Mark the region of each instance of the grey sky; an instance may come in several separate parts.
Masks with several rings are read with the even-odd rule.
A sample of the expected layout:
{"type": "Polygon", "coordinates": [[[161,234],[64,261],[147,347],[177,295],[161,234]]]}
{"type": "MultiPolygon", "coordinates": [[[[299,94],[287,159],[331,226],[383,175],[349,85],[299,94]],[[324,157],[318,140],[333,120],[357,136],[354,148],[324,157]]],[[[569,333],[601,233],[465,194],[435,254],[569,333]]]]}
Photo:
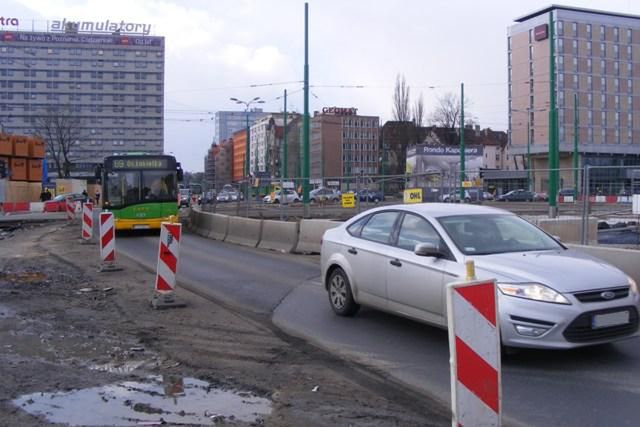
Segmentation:
{"type": "MultiPolygon", "coordinates": [[[[360,114],[379,115],[382,123],[391,118],[393,84],[397,73],[403,73],[411,89],[412,100],[423,92],[427,113],[433,108],[436,97],[450,91],[459,93],[461,81],[465,83],[465,95],[473,101],[469,108],[482,127],[505,130],[507,126],[506,30],[515,18],[552,4],[547,1],[530,0],[506,1],[447,0],[443,1],[309,0],[310,46],[311,112],[326,106],[357,107],[360,114]],[[355,84],[364,88],[329,87],[355,84]]],[[[20,18],[22,29],[26,21],[59,19],[122,20],[152,25],[152,35],[166,36],[165,123],[165,151],[174,153],[189,171],[202,171],[204,155],[213,135],[212,112],[239,109],[228,98],[250,99],[258,95],[269,102],[261,106],[267,111],[281,111],[283,89],[290,93],[289,110],[303,111],[302,85],[304,52],[304,0],[187,0],[183,1],[135,0],[4,0],[0,16],[20,18]]],[[[640,2],[628,0],[576,0],[558,4],[640,15],[640,2]]]]}

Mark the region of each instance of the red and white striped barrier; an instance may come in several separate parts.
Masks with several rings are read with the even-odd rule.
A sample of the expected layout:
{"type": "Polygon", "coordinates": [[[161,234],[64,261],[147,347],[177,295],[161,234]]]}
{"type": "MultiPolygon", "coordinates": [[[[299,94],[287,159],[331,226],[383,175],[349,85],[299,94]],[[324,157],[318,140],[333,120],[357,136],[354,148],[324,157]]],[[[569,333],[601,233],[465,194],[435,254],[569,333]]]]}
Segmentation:
{"type": "Polygon", "coordinates": [[[82,232],[81,236],[84,241],[88,241],[92,238],[93,230],[93,205],[90,201],[86,203],[84,203],[82,216],[83,220],[82,225],[82,232]]]}
{"type": "Polygon", "coordinates": [[[99,216],[100,244],[100,255],[101,257],[100,272],[121,270],[122,269],[115,266],[115,234],[113,214],[112,212],[101,212],[99,216]]]}
{"type": "Polygon", "coordinates": [[[449,341],[451,356],[451,378],[453,426],[501,426],[501,381],[500,338],[496,284],[494,280],[484,280],[450,284],[447,288],[447,297],[449,341]]]}
{"type": "Polygon", "coordinates": [[[75,220],[75,204],[71,196],[70,196],[66,198],[66,207],[67,219],[68,223],[69,223],[75,220]]]}
{"type": "Polygon", "coordinates": [[[177,302],[175,298],[176,277],[179,255],[182,224],[176,223],[162,222],[161,227],[156,278],[154,296],[151,302],[154,308],[183,307],[185,303],[177,302]]]}

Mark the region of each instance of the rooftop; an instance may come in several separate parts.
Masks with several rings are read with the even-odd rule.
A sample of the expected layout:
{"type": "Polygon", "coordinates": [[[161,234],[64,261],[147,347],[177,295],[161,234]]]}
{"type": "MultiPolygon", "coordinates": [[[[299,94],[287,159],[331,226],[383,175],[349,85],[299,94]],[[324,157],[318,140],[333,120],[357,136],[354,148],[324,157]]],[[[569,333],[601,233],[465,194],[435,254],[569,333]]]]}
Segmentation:
{"type": "Polygon", "coordinates": [[[609,11],[605,11],[593,9],[582,8],[559,5],[551,5],[549,6],[534,12],[521,17],[515,19],[514,21],[519,22],[523,22],[530,19],[535,17],[541,15],[548,13],[553,10],[562,10],[587,13],[594,14],[617,17],[623,18],[627,18],[640,19],[640,15],[635,15],[619,13],[609,11]]]}

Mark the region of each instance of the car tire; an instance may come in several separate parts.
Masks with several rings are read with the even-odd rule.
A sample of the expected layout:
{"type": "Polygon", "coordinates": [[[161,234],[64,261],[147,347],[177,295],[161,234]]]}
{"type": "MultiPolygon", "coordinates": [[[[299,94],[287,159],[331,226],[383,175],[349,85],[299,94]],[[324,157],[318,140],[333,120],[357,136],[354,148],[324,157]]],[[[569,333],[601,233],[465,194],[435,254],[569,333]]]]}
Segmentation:
{"type": "Polygon", "coordinates": [[[341,316],[350,317],[356,314],[360,307],[354,300],[349,280],[345,272],[340,268],[336,268],[329,276],[327,289],[331,307],[336,314],[341,316]]]}

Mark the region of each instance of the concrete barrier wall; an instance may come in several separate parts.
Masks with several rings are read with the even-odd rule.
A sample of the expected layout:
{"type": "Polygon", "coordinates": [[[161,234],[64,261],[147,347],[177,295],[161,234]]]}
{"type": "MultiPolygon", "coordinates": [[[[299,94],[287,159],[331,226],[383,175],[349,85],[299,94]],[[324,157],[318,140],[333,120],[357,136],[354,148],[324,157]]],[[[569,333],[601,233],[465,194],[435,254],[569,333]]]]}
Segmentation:
{"type": "Polygon", "coordinates": [[[296,246],[298,239],[298,233],[299,227],[298,222],[289,222],[273,220],[263,220],[262,227],[262,233],[258,248],[282,251],[287,253],[292,252],[296,246]]]}
{"type": "Polygon", "coordinates": [[[636,250],[598,246],[567,245],[573,248],[599,258],[617,267],[633,278],[640,285],[640,251],[636,250]]]}
{"type": "Polygon", "coordinates": [[[298,242],[294,251],[297,253],[320,253],[321,241],[323,235],[326,230],[339,226],[342,222],[336,221],[315,219],[303,220],[300,221],[300,228],[298,242]]]}
{"type": "Polygon", "coordinates": [[[262,220],[252,219],[240,217],[229,216],[228,231],[224,241],[226,242],[233,243],[245,246],[256,247],[261,239],[262,220]]]}
{"type": "Polygon", "coordinates": [[[212,225],[210,229],[209,228],[208,238],[222,241],[225,240],[228,230],[229,216],[220,214],[206,214],[212,217],[212,225]]]}
{"type": "Polygon", "coordinates": [[[204,237],[208,237],[210,231],[213,227],[213,219],[212,215],[204,212],[199,212],[200,218],[201,216],[200,227],[196,233],[204,237]]]}
{"type": "MultiPolygon", "coordinates": [[[[582,219],[546,218],[548,219],[539,219],[537,225],[548,233],[554,236],[558,236],[562,242],[569,243],[580,243],[582,234],[582,219]]],[[[597,244],[597,224],[598,220],[595,218],[589,218],[588,231],[589,243],[597,244]]]]}

